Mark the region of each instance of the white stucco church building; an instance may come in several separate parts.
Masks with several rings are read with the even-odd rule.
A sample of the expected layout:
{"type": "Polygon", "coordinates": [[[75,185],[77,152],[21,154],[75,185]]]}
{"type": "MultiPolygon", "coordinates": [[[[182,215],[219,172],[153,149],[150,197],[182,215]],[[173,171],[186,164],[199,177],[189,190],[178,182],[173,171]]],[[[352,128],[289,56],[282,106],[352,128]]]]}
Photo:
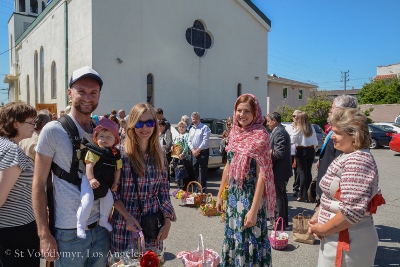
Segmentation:
{"type": "Polygon", "coordinates": [[[113,109],[124,109],[128,112],[138,102],[149,102],[156,108],[163,107],[165,117],[172,123],[176,123],[183,114],[190,115],[194,111],[199,111],[202,117],[225,118],[232,115],[233,104],[239,93],[253,93],[258,97],[265,114],[267,102],[267,45],[271,22],[250,0],[120,0],[116,1],[102,0],[53,0],[46,3],[41,0],[15,0],[15,10],[8,22],[10,57],[10,71],[3,80],[9,84],[9,101],[23,100],[39,109],[46,106],[61,112],[68,103],[66,93],[70,76],[73,70],[87,65],[99,72],[104,82],[99,105],[94,114],[103,115],[113,109]]]}

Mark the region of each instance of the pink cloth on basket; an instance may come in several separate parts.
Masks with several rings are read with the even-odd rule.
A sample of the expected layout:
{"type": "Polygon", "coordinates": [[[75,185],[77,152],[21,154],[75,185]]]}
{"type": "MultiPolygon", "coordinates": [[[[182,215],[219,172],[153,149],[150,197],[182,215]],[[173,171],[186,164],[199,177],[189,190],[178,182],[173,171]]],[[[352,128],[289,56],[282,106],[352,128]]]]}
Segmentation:
{"type": "MultiPolygon", "coordinates": [[[[202,263],[202,252],[200,251],[190,251],[187,250],[177,253],[177,258],[181,258],[182,262],[185,267],[199,267],[203,266],[202,263]]],[[[211,249],[204,249],[204,255],[206,264],[207,263],[211,263],[211,267],[216,267],[218,266],[220,262],[220,258],[219,254],[211,249]]],[[[207,266],[209,265],[204,265],[207,266]]]]}

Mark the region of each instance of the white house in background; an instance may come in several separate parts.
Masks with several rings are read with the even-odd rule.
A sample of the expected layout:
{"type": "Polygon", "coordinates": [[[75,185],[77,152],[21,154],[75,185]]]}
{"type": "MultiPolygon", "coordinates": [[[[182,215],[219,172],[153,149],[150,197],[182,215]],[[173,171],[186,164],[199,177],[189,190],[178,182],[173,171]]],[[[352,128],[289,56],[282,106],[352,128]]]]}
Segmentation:
{"type": "Polygon", "coordinates": [[[396,77],[400,78],[400,63],[396,63],[398,64],[393,64],[386,66],[377,66],[377,75],[372,79],[375,80],[389,80],[396,77]]]}
{"type": "Polygon", "coordinates": [[[66,92],[70,75],[73,70],[86,65],[90,66],[100,73],[104,81],[100,103],[95,113],[101,115],[107,113],[112,109],[124,109],[128,111],[137,103],[146,101],[163,109],[167,118],[172,122],[178,121],[182,115],[197,111],[204,117],[226,118],[232,114],[232,106],[238,95],[246,92],[255,94],[259,99],[263,109],[267,109],[267,44],[271,21],[249,0],[204,0],[200,1],[192,0],[120,0],[116,1],[74,0],[65,1],[52,0],[45,6],[35,0],[15,0],[15,10],[9,21],[10,73],[5,77],[5,82],[9,83],[10,101],[19,100],[25,101],[40,109],[48,104],[59,112],[64,109],[67,104],[66,92]]]}
{"type": "Polygon", "coordinates": [[[268,91],[267,106],[267,114],[276,111],[278,107],[286,105],[294,109],[300,106],[303,106],[307,104],[307,100],[309,96],[312,89],[316,89],[319,87],[315,85],[279,77],[274,74],[270,74],[272,75],[267,75],[268,91]]]}

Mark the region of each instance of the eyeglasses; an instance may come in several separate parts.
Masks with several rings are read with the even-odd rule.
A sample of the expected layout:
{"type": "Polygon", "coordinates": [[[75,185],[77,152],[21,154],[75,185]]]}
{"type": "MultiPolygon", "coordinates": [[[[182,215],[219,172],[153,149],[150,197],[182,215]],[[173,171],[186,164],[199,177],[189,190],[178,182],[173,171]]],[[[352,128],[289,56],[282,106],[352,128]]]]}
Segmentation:
{"type": "Polygon", "coordinates": [[[296,118],[296,115],[292,115],[293,118],[296,118]]]}
{"type": "Polygon", "coordinates": [[[146,121],[138,121],[135,126],[135,128],[139,129],[144,127],[145,123],[147,127],[154,127],[156,123],[155,120],[148,120],[146,121]]]}
{"type": "Polygon", "coordinates": [[[32,122],[29,122],[25,121],[24,123],[30,124],[31,125],[36,126],[36,123],[32,122]]]}

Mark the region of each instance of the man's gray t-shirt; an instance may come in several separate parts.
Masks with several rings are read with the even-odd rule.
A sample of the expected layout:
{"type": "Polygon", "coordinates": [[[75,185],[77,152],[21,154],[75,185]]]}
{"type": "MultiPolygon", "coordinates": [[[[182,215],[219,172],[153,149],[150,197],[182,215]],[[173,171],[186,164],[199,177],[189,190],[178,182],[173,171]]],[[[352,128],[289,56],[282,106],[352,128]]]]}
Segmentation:
{"type": "MultiPolygon", "coordinates": [[[[61,168],[69,172],[71,165],[73,147],[68,135],[59,121],[52,121],[47,123],[40,133],[38,142],[36,148],[36,152],[53,158],[53,161],[61,168]]],[[[60,178],[53,174],[55,218],[55,227],[61,229],[71,229],[77,227],[77,211],[80,205],[80,191],[78,187],[60,178]]],[[[88,225],[99,220],[99,199],[93,202],[93,208],[87,223],[88,225]]],[[[80,137],[84,137],[93,143],[92,134],[86,133],[80,126],[72,116],[70,116],[76,124],[80,137]]],[[[82,162],[80,168],[85,174],[85,168],[82,162]]]]}

